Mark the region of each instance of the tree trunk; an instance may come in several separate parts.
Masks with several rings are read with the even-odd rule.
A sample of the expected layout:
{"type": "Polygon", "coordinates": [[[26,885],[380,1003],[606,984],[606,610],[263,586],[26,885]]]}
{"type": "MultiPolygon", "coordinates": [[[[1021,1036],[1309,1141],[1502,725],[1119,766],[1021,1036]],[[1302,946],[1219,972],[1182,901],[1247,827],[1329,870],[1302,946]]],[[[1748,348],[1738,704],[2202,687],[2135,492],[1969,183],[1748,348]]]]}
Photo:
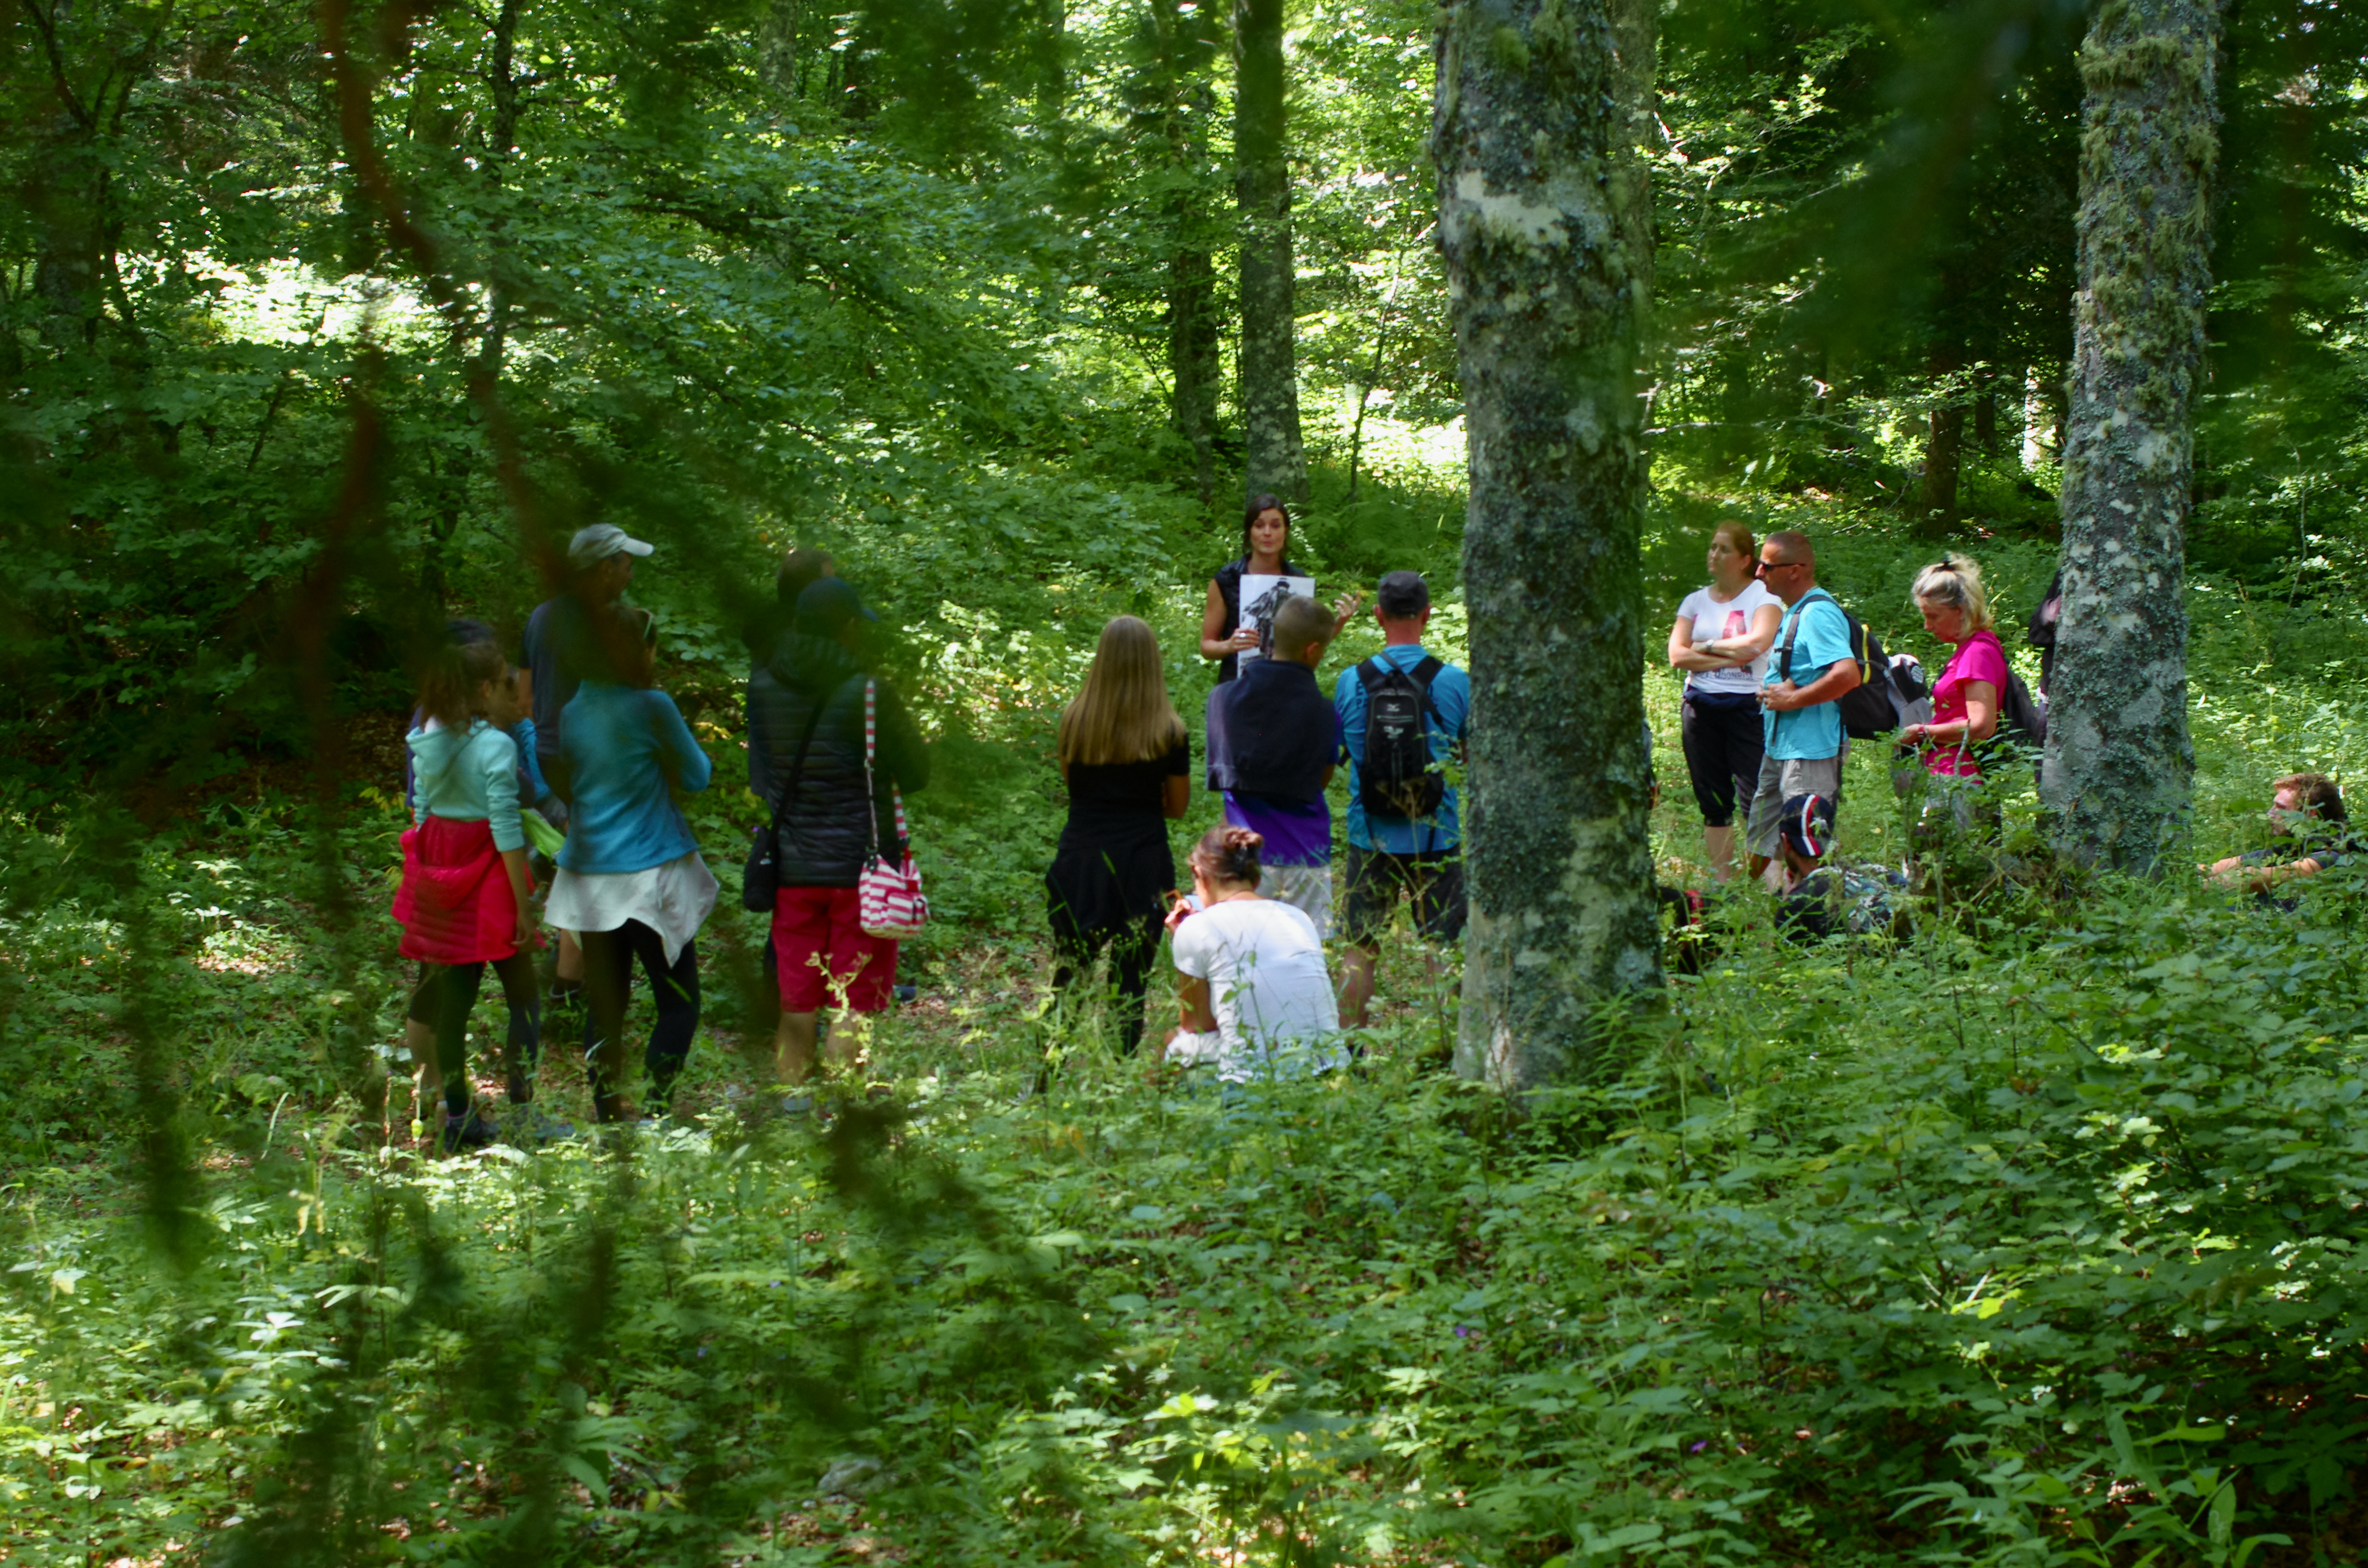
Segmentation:
{"type": "Polygon", "coordinates": [[[1457,1070],[1515,1093],[1588,1076],[1603,1061],[1608,1005],[1657,988],[1662,974],[1649,842],[1641,676],[1644,643],[1640,518],[1645,473],[1637,347],[1643,312],[1641,181],[1625,166],[1634,148],[1610,0],[1453,0],[1441,19],[1432,152],[1439,173],[1441,243],[1466,406],[1470,493],[1463,559],[1474,699],[1464,801],[1470,918],[1457,1070]]]}
{"type": "Polygon", "coordinates": [[[2158,875],[2184,824],[2193,757],[2186,723],[2183,551],[2192,471],[2191,404],[2203,367],[2209,271],[2209,190],[2217,148],[2214,89],[2219,15],[2216,0],[2104,0],[2080,54],[2084,96],[2074,351],[2063,460],[2064,605],[2053,685],[2057,694],[2045,748],[2041,794],[2056,814],[2057,849],[2082,863],[2158,875]]]}
{"type": "Polygon", "coordinates": [[[1171,244],[1167,270],[1167,357],[1174,426],[1193,449],[1196,491],[1203,507],[1213,499],[1216,413],[1220,377],[1216,283],[1204,187],[1209,175],[1206,128],[1211,112],[1208,86],[1194,70],[1195,43],[1204,40],[1180,12],[1178,0],[1153,0],[1148,8],[1156,54],[1157,90],[1167,154],[1176,176],[1167,211],[1171,244]]]}
{"type": "Polygon", "coordinates": [[[784,108],[799,100],[801,80],[799,34],[802,10],[798,0],[771,0],[759,19],[757,33],[757,73],[779,108],[784,108]]]}
{"type": "Polygon", "coordinates": [[[1245,432],[1245,490],[1247,496],[1268,492],[1303,502],[1308,494],[1296,384],[1294,276],[1291,183],[1286,153],[1283,0],[1236,0],[1235,10],[1236,84],[1235,129],[1241,326],[1239,370],[1245,432]]]}
{"type": "MultiPolygon", "coordinates": [[[[1219,370],[1214,268],[1211,256],[1204,249],[1186,248],[1172,254],[1169,265],[1168,309],[1168,363],[1171,379],[1174,424],[1193,450],[1197,494],[1202,506],[1210,505],[1214,494],[1214,428],[1219,370]]],[[[1179,231],[1195,215],[1187,213],[1180,217],[1179,231]]]]}
{"type": "Polygon", "coordinates": [[[1948,536],[1957,522],[1965,411],[1962,404],[1951,401],[1933,407],[1928,415],[1928,436],[1919,506],[1918,535],[1934,540],[1948,536]]]}

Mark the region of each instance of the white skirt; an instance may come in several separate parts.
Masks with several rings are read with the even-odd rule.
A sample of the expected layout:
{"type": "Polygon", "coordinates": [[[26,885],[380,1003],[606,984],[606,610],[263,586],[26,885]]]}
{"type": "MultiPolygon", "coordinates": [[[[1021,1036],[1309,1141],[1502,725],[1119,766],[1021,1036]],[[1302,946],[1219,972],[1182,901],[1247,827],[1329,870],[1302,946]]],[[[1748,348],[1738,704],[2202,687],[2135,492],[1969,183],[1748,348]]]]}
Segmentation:
{"type": "Polygon", "coordinates": [[[665,960],[670,967],[693,938],[716,904],[721,885],[695,850],[655,867],[627,873],[576,873],[563,867],[556,871],[545,908],[545,919],[559,929],[579,933],[614,930],[636,919],[661,936],[665,960]]]}

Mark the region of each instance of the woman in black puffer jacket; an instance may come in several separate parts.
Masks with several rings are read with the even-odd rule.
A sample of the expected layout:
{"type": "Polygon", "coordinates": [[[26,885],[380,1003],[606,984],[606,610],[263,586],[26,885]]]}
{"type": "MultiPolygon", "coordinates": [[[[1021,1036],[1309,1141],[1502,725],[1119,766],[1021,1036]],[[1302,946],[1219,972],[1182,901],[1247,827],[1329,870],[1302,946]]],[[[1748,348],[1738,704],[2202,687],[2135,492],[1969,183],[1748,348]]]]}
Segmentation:
{"type": "Polygon", "coordinates": [[[782,1010],[775,1038],[779,1069],[785,1083],[801,1084],[814,1066],[819,1012],[825,1005],[854,1015],[858,1026],[834,1030],[829,1055],[833,1066],[854,1064],[870,1015],[886,1008],[894,994],[898,944],[864,935],[859,920],[857,881],[872,850],[875,819],[883,858],[898,860],[892,788],[908,795],[926,786],[929,765],[916,726],[891,686],[874,676],[876,735],[871,799],[865,789],[864,700],[867,674],[857,658],[859,619],[866,614],[853,587],[835,577],[816,581],[798,596],[794,630],[752,674],[747,693],[750,783],[778,816],[778,896],[770,931],[782,1010]]]}

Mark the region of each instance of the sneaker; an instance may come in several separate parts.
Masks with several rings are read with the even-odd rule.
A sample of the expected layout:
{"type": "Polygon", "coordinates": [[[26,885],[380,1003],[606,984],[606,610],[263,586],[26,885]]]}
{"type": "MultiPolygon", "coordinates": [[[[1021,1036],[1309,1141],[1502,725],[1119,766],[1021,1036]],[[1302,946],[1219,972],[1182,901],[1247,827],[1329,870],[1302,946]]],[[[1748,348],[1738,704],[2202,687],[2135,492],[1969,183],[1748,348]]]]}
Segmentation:
{"type": "Polygon", "coordinates": [[[518,1069],[513,1068],[507,1072],[506,1088],[508,1103],[513,1107],[521,1107],[529,1103],[532,1097],[532,1080],[518,1069]]]}
{"type": "Polygon", "coordinates": [[[447,1114],[443,1131],[442,1148],[449,1154],[484,1147],[496,1141],[497,1131],[494,1125],[483,1117],[473,1104],[463,1118],[455,1119],[447,1114]]]}
{"type": "Polygon", "coordinates": [[[917,984],[911,983],[901,983],[894,985],[894,992],[895,1000],[901,1004],[910,1004],[916,1001],[917,996],[917,984]]]}

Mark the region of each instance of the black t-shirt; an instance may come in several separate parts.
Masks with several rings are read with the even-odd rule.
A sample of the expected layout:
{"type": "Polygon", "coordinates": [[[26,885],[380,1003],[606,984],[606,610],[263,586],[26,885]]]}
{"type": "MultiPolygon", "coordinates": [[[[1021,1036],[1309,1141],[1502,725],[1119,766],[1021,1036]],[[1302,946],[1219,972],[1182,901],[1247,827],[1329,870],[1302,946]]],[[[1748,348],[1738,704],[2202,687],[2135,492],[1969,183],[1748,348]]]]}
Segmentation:
{"type": "Polygon", "coordinates": [[[1166,818],[1164,785],[1167,778],[1187,776],[1190,767],[1189,739],[1181,738],[1162,756],[1121,764],[1073,764],[1068,770],[1069,812],[1064,837],[1086,835],[1098,841],[1154,829],[1164,837],[1166,818]]]}

